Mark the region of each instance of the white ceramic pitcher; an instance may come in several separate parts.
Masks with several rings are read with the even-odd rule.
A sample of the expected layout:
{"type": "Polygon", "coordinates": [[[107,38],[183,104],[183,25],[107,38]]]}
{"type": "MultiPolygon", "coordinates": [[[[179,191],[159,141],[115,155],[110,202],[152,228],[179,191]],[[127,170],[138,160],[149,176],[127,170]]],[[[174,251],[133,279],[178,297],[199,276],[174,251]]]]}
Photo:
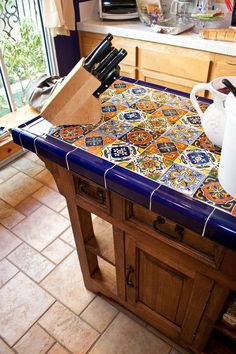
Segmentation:
{"type": "Polygon", "coordinates": [[[221,147],[222,145],[225,126],[226,118],[225,107],[225,103],[227,96],[227,94],[217,91],[220,89],[226,87],[222,83],[222,79],[227,78],[231,83],[235,84],[236,80],[236,76],[224,76],[213,80],[209,83],[201,83],[194,86],[190,94],[190,98],[194,107],[199,115],[201,119],[202,126],[206,135],[213,144],[221,147]],[[211,92],[213,99],[213,103],[208,107],[204,113],[202,111],[200,107],[196,97],[196,93],[203,90],[207,90],[211,92]]]}

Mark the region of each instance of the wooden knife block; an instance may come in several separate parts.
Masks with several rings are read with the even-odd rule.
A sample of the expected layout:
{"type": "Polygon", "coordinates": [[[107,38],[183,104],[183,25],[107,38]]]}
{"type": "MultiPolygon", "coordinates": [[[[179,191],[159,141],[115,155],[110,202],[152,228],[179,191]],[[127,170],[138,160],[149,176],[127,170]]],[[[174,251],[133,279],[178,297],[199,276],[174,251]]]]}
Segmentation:
{"type": "Polygon", "coordinates": [[[40,113],[42,117],[46,119],[55,126],[59,125],[80,124],[96,124],[101,118],[101,105],[99,99],[94,97],[92,94],[102,83],[90,73],[83,68],[82,63],[83,65],[84,57],[78,63],[55,90],[44,105],[40,113]]]}

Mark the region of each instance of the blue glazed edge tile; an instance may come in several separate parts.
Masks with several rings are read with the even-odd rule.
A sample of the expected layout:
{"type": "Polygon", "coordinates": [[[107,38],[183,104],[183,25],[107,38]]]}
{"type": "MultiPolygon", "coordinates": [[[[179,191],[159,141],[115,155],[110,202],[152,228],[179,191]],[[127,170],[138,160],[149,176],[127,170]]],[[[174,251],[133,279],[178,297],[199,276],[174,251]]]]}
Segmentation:
{"type": "Polygon", "coordinates": [[[11,132],[12,137],[14,142],[19,145],[22,146],[20,137],[21,129],[20,130],[17,126],[16,128],[13,128],[11,132]]]}
{"type": "Polygon", "coordinates": [[[36,136],[29,132],[28,131],[17,128],[14,128],[12,131],[13,141],[19,145],[37,154],[37,152],[35,148],[34,141],[36,138],[36,136]]]}
{"type": "Polygon", "coordinates": [[[235,217],[229,214],[223,212],[217,209],[212,213],[207,223],[204,236],[210,239],[223,245],[224,246],[234,250],[236,250],[236,221],[235,217]]]}
{"type": "Polygon", "coordinates": [[[107,172],[105,177],[106,179],[107,188],[112,191],[117,193],[124,197],[145,207],[149,209],[150,198],[154,190],[160,186],[158,183],[148,179],[129,170],[116,165],[115,167],[111,169],[107,172]]]}
{"type": "Polygon", "coordinates": [[[162,90],[162,91],[166,90],[166,87],[164,86],[159,85],[147,82],[141,80],[137,80],[136,84],[147,87],[155,89],[162,90]]]}
{"type": "Polygon", "coordinates": [[[121,76],[119,79],[126,82],[133,83],[135,83],[139,80],[131,78],[127,77],[121,76]]]}
{"type": "Polygon", "coordinates": [[[204,204],[167,187],[161,186],[158,190],[153,193],[151,206],[151,210],[164,216],[196,232],[201,235],[204,229],[205,224],[209,216],[214,210],[210,205],[204,204]],[[189,226],[189,222],[191,223],[189,226]]]}
{"type": "Polygon", "coordinates": [[[114,164],[108,161],[91,154],[79,148],[70,153],[67,158],[69,167],[70,170],[97,183],[105,188],[105,181],[104,176],[107,170],[108,170],[114,166],[114,164]]]}
{"type": "Polygon", "coordinates": [[[43,118],[43,117],[39,115],[37,116],[33,118],[32,118],[24,123],[23,123],[17,127],[19,128],[23,128],[37,120],[43,118]]]}

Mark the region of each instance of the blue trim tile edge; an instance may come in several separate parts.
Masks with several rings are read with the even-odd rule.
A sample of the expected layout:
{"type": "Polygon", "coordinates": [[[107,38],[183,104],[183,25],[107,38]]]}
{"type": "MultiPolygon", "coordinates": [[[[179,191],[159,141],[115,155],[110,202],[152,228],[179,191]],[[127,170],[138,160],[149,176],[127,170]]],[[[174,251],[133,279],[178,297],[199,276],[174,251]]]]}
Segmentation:
{"type": "Polygon", "coordinates": [[[236,251],[236,218],[233,216],[216,209],[208,220],[205,231],[205,237],[210,239],[223,245],[224,246],[236,251]]]}
{"type": "Polygon", "coordinates": [[[108,161],[91,154],[81,149],[77,148],[77,149],[70,153],[67,158],[69,169],[74,172],[93,181],[101,186],[106,187],[105,182],[105,172],[114,166],[114,164],[108,161]]]}
{"type": "Polygon", "coordinates": [[[153,193],[151,207],[152,211],[162,215],[196,232],[201,235],[204,229],[205,224],[207,219],[214,209],[210,206],[193,199],[167,187],[161,186],[158,190],[153,193]]]}
{"type": "Polygon", "coordinates": [[[23,128],[37,120],[42,118],[43,117],[39,115],[37,116],[32,118],[24,123],[22,123],[22,124],[17,127],[19,128],[23,128]]]}
{"type": "Polygon", "coordinates": [[[34,141],[36,137],[36,136],[25,130],[23,130],[19,128],[14,128],[12,131],[12,133],[13,141],[17,144],[37,154],[36,149],[35,151],[34,141]]]}
{"type": "Polygon", "coordinates": [[[149,209],[150,198],[154,190],[160,186],[158,183],[148,179],[129,170],[116,165],[115,167],[106,172],[106,180],[107,188],[112,191],[119,194],[125,198],[137,203],[149,209]]]}
{"type": "Polygon", "coordinates": [[[131,78],[122,76],[118,79],[120,80],[131,83],[135,83],[139,80],[131,78]]]}
{"type": "Polygon", "coordinates": [[[67,168],[67,158],[68,154],[74,150],[76,148],[74,146],[67,144],[59,140],[49,137],[44,138],[38,137],[36,137],[34,143],[34,144],[36,148],[36,153],[41,156],[46,158],[51,161],[56,163],[65,168],[67,168]]]}

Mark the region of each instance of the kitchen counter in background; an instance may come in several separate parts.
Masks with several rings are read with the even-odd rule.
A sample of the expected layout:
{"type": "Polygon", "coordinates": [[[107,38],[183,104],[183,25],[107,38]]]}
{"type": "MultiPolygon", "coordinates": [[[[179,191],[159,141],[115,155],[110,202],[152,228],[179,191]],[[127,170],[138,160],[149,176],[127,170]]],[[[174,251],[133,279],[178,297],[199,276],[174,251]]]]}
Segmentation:
{"type": "Polygon", "coordinates": [[[117,36],[156,43],[166,44],[176,46],[204,51],[232,56],[236,56],[236,43],[233,42],[217,41],[202,39],[197,34],[190,31],[177,35],[172,35],[156,33],[149,27],[145,25],[138,20],[126,21],[102,21],[98,19],[96,20],[89,20],[77,23],[77,27],[78,31],[93,32],[93,33],[104,34],[111,33],[115,36],[117,36]]]}

